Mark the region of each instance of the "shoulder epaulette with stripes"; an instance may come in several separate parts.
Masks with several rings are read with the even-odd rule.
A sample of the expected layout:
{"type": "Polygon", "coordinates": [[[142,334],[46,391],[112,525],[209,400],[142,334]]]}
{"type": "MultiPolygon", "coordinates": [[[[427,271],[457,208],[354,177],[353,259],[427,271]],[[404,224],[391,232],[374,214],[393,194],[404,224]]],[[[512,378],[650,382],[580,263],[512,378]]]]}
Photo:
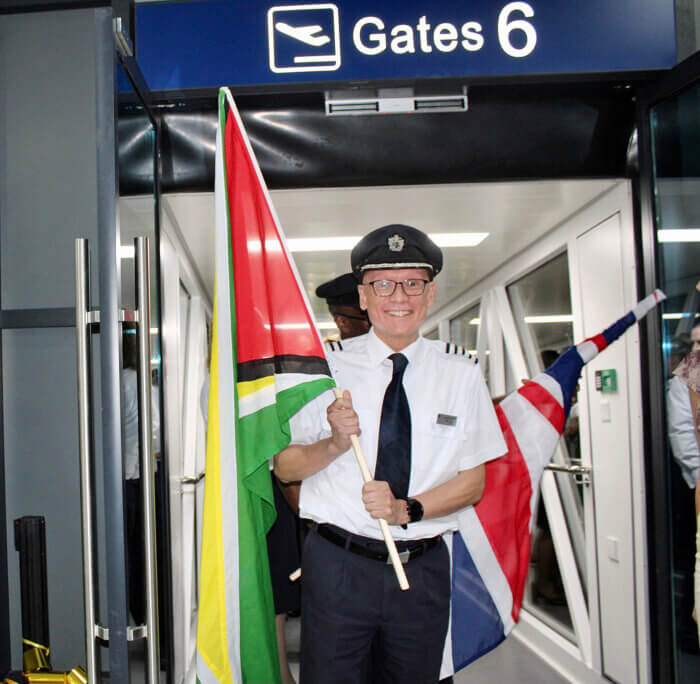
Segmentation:
{"type": "Polygon", "coordinates": [[[464,356],[469,359],[476,363],[479,361],[474,357],[467,351],[465,347],[449,342],[444,342],[444,353],[449,354],[460,356],[464,356]]]}
{"type": "Polygon", "coordinates": [[[341,340],[325,340],[324,344],[327,350],[332,351],[343,351],[343,346],[341,340]]]}

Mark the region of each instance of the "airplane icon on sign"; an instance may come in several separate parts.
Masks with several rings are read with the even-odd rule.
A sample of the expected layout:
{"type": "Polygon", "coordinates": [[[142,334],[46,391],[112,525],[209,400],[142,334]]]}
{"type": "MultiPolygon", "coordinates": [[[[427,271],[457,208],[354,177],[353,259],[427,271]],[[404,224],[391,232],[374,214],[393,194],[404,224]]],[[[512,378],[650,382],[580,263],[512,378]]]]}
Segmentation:
{"type": "Polygon", "coordinates": [[[335,71],[341,67],[339,15],[338,7],[331,3],[272,6],[267,13],[268,45],[270,70],[274,73],[293,73],[317,71],[335,71]]]}
{"type": "Polygon", "coordinates": [[[276,30],[290,37],[315,47],[320,47],[331,42],[331,38],[326,35],[316,35],[324,29],[319,25],[294,27],[284,22],[277,22],[275,25],[276,30]]]}

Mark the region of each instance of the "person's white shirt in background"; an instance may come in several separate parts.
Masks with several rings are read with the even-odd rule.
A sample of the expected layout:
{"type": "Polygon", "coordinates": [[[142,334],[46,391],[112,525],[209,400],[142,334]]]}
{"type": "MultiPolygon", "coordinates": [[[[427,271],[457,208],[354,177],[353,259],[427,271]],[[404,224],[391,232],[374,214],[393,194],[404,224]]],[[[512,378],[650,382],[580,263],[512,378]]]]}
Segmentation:
{"type": "Polygon", "coordinates": [[[673,455],[680,467],[684,480],[691,489],[695,488],[700,472],[700,449],[696,435],[688,387],[679,377],[675,376],[668,381],[666,394],[668,425],[668,435],[673,455]]]}
{"type": "MultiPolygon", "coordinates": [[[[138,389],[137,371],[126,367],[122,372],[122,379],[124,391],[124,448],[125,476],[127,480],[138,479],[140,475],[139,456],[138,389]]],[[[151,386],[152,418],[152,436],[154,452],[160,452],[160,417],[158,388],[151,386]]]]}

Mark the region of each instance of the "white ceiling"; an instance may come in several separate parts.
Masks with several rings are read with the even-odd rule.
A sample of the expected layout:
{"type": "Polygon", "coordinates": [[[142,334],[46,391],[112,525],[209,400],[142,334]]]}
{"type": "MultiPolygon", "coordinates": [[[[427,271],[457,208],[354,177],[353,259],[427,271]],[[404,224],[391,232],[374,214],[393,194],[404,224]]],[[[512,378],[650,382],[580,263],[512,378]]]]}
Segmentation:
{"type": "MultiPolygon", "coordinates": [[[[390,223],[407,223],[428,232],[488,232],[489,236],[477,247],[444,248],[445,266],[439,278],[435,312],[611,187],[615,180],[583,180],[579,181],[544,181],[526,182],[297,190],[283,190],[270,192],[282,227],[287,238],[362,235],[377,227],[390,223]]],[[[176,223],[210,293],[212,289],[214,261],[214,197],[212,193],[167,195],[163,197],[164,208],[176,223]]],[[[293,255],[318,322],[329,319],[324,301],[314,297],[314,290],[320,283],[349,270],[349,251],[298,252],[293,255]]],[[[127,204],[143,202],[140,198],[122,200],[127,204]]]]}

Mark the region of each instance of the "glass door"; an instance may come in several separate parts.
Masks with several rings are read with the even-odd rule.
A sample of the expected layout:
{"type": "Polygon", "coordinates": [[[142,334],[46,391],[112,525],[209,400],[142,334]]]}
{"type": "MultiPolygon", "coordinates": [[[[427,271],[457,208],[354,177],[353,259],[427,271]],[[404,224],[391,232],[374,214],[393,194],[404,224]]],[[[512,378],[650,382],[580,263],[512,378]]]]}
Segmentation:
{"type": "MultiPolygon", "coordinates": [[[[564,252],[506,287],[531,377],[552,364],[560,354],[574,343],[568,255],[564,252]]],[[[544,500],[540,499],[536,513],[531,564],[525,603],[529,611],[572,642],[576,639],[561,572],[556,555],[549,519],[544,500]]],[[[553,478],[563,505],[567,526],[574,550],[578,572],[585,596],[587,579],[585,561],[586,556],[583,512],[584,486],[575,482],[573,476],[555,471],[553,478]]],[[[579,411],[576,395],[561,443],[553,462],[566,467],[580,463],[579,411]]]]}
{"type": "MultiPolygon", "coordinates": [[[[499,286],[483,293],[480,301],[449,320],[450,342],[463,345],[468,354],[477,359],[495,402],[517,389],[524,379],[533,377],[552,364],[561,351],[570,346],[573,340],[573,319],[569,286],[568,253],[563,252],[505,287],[499,286]]],[[[587,591],[586,548],[583,508],[584,488],[569,474],[546,472],[542,482],[542,494],[535,517],[531,563],[523,606],[539,621],[575,648],[579,649],[583,662],[590,661],[590,629],[586,595],[587,591]]],[[[576,411],[572,411],[571,423],[553,463],[562,470],[579,463],[578,419],[576,411]]]]}
{"type": "Polygon", "coordinates": [[[120,307],[124,313],[121,331],[122,365],[120,374],[122,398],[123,478],[126,518],[127,611],[130,671],[133,681],[142,681],[145,673],[149,673],[148,682],[154,678],[171,680],[172,644],[172,626],[168,489],[168,457],[161,434],[163,408],[161,342],[160,272],[158,255],[160,246],[159,133],[156,119],[149,105],[149,92],[136,62],[131,58],[121,57],[116,61],[118,178],[117,221],[119,241],[120,307]],[[148,242],[148,270],[149,319],[141,322],[143,300],[139,278],[139,240],[148,242]],[[145,438],[150,441],[151,464],[145,477],[143,467],[145,438]],[[150,405],[150,427],[144,429],[143,422],[147,417],[142,400],[147,394],[150,405]],[[138,344],[141,324],[148,339],[147,347],[138,344]],[[134,311],[138,311],[137,323],[130,320],[134,311]],[[153,632],[158,635],[157,641],[148,639],[153,632]]]}
{"type": "Polygon", "coordinates": [[[700,468],[700,415],[698,408],[700,353],[700,139],[700,55],[696,54],[664,77],[640,99],[638,110],[643,238],[647,288],[661,287],[667,295],[660,320],[652,317],[648,324],[647,364],[648,484],[650,491],[649,542],[653,570],[650,579],[656,600],[651,610],[656,629],[654,668],[656,681],[697,682],[700,678],[700,653],[697,622],[694,613],[693,577],[696,546],[696,490],[700,468]]]}
{"type": "Polygon", "coordinates": [[[159,256],[162,276],[161,287],[161,305],[164,407],[162,434],[167,456],[170,486],[169,501],[171,520],[171,562],[173,580],[172,601],[173,659],[171,669],[175,682],[195,682],[197,622],[199,593],[198,575],[201,546],[203,499],[205,483],[205,447],[208,389],[209,346],[208,333],[212,317],[212,301],[179,237],[183,229],[177,222],[175,206],[178,200],[173,196],[165,198],[159,256]]]}

